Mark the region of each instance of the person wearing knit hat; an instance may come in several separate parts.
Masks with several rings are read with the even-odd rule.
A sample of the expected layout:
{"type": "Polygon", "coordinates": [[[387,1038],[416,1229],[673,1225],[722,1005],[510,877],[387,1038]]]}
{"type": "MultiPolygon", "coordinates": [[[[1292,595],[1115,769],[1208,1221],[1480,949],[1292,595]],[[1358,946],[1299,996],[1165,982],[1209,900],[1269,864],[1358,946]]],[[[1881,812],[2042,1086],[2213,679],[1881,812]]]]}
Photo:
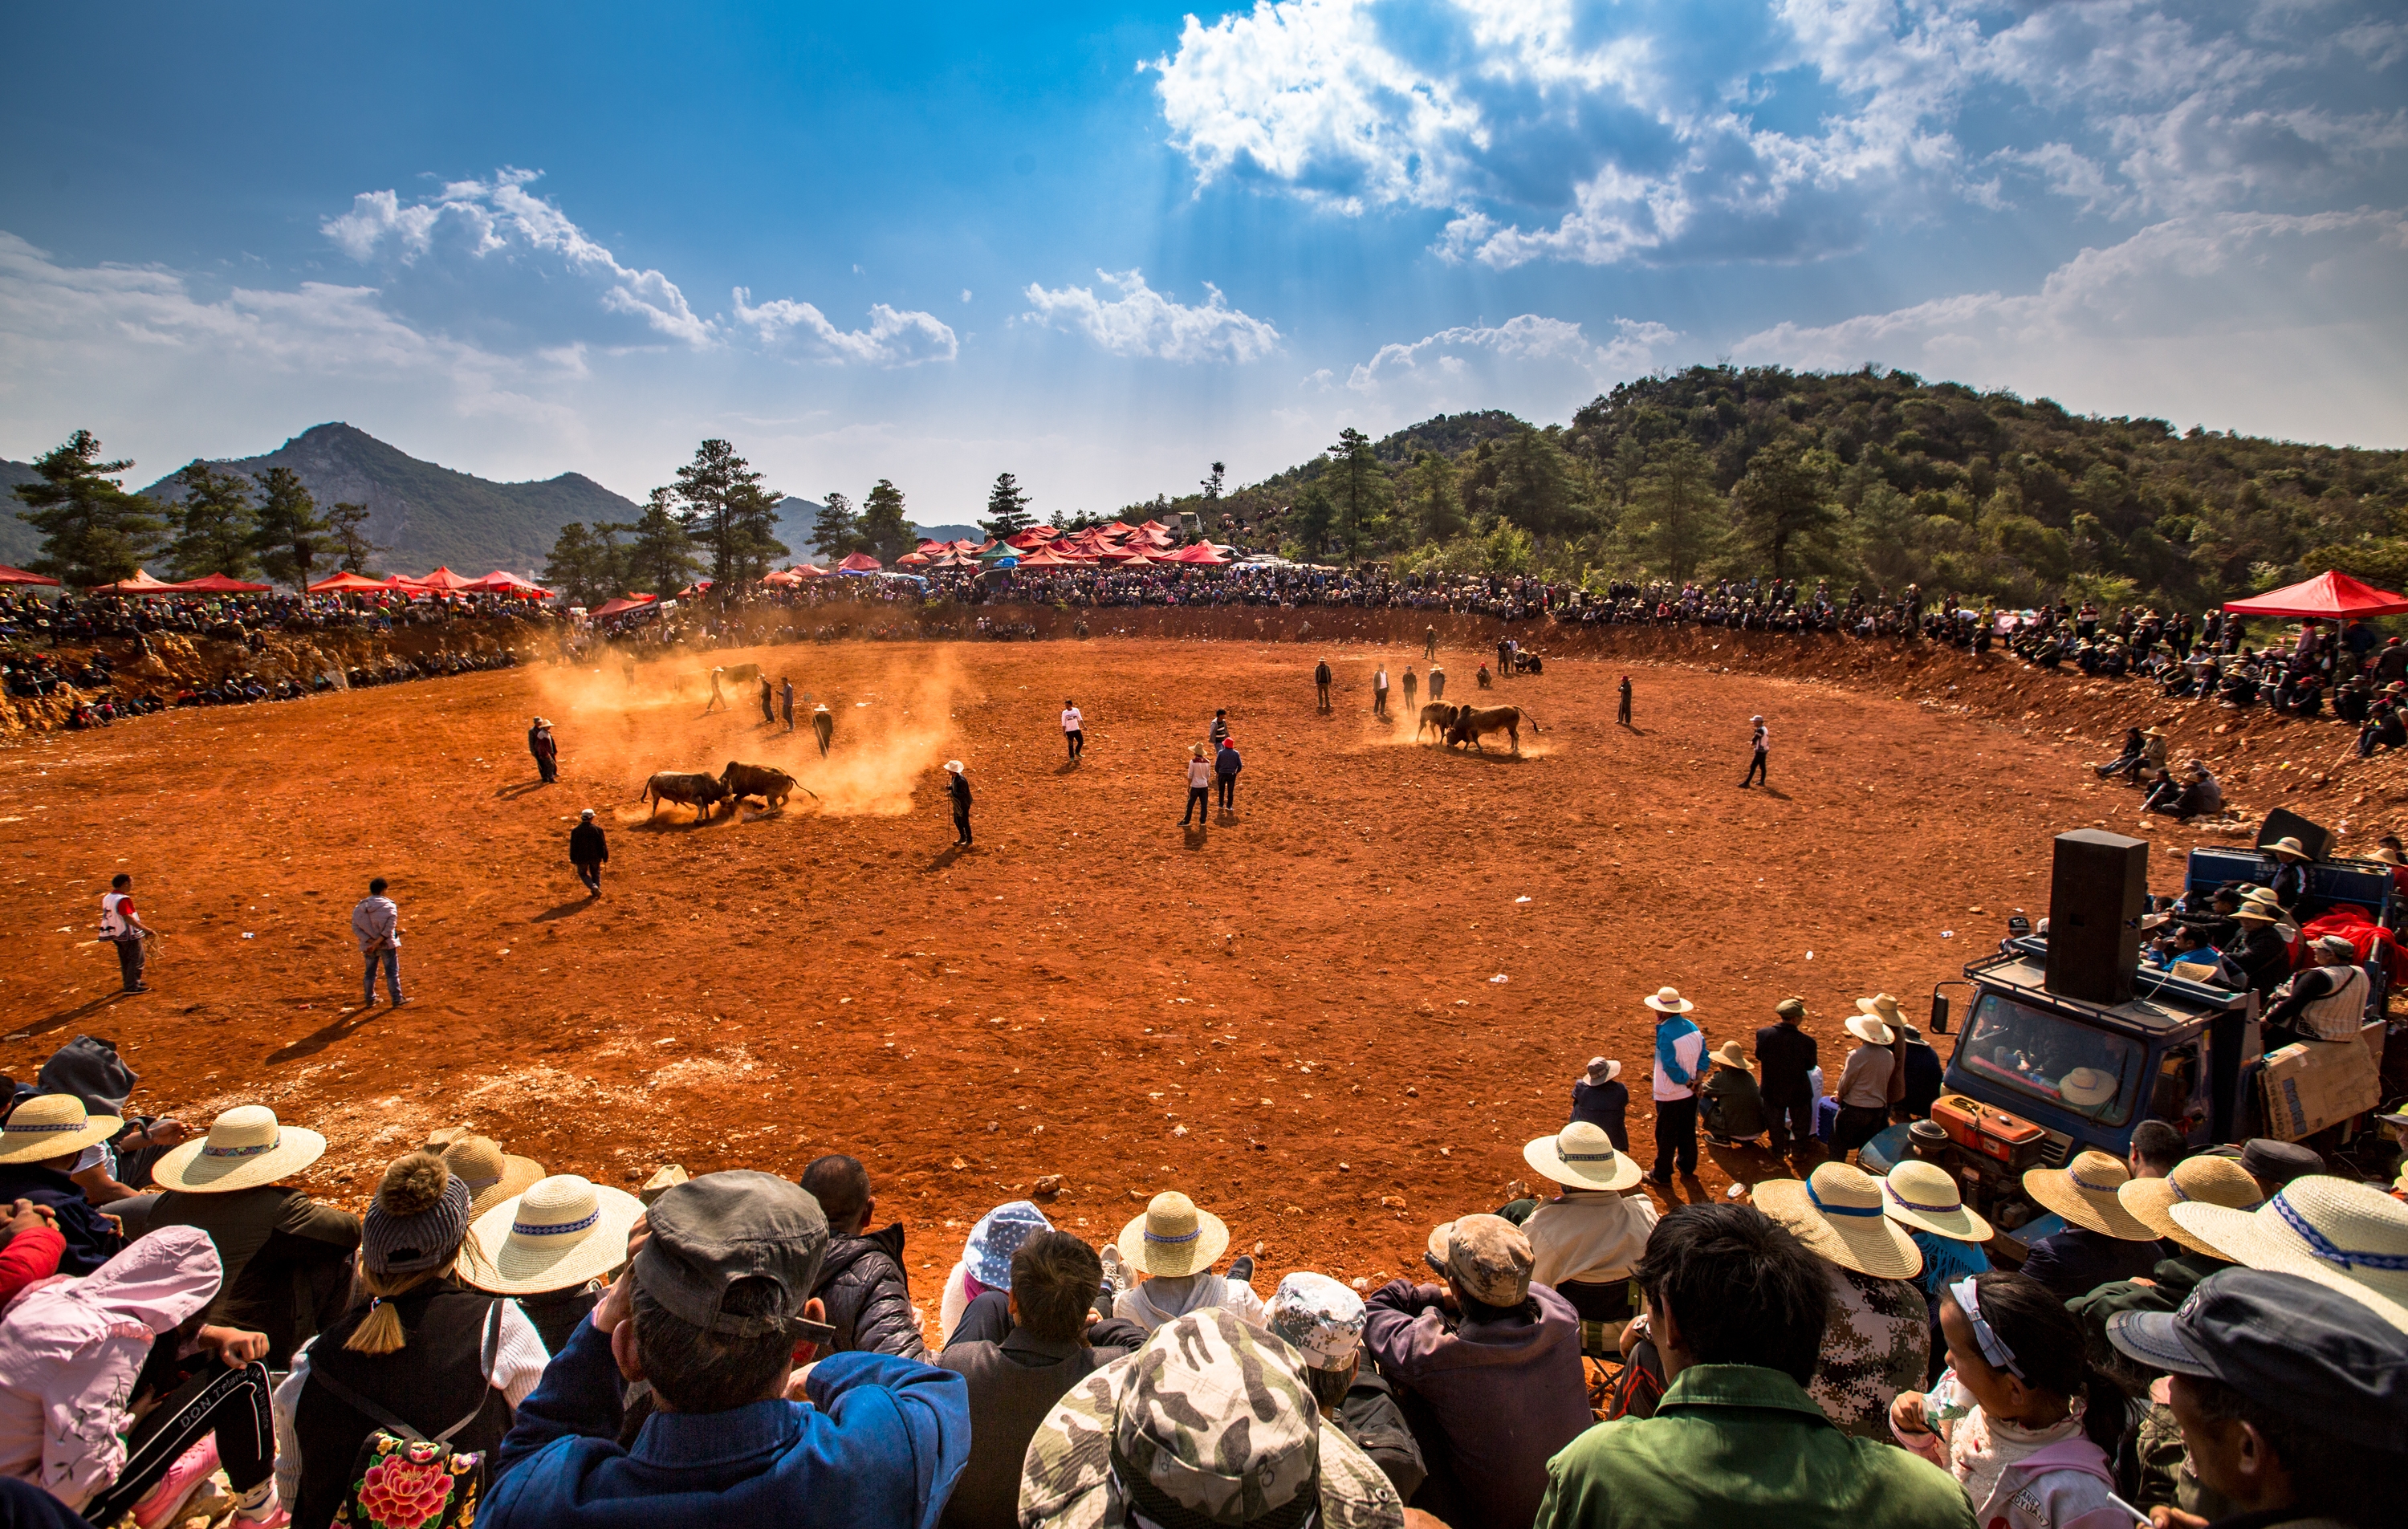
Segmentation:
{"type": "Polygon", "coordinates": [[[2050,1287],[2062,1299],[2070,1300],[2113,1281],[2147,1277],[2160,1256],[2152,1229],[2125,1207],[2118,1193],[2131,1176],[2125,1161],[2098,1150],[2084,1150],[2062,1169],[2033,1168],[2022,1177],[2025,1194],[2065,1222],[2064,1229],[2032,1241],[2021,1272],[2050,1287]]]}
{"type": "Polygon", "coordinates": [[[1323,1419],[1358,1446],[1385,1474],[1402,1500],[1410,1500],[1428,1474],[1423,1455],[1388,1382],[1361,1365],[1362,1334],[1368,1318],[1362,1298],[1342,1282],[1314,1272],[1298,1271],[1284,1277],[1266,1310],[1266,1327],[1303,1360],[1305,1379],[1323,1419]]]}
{"type": "Polygon", "coordinates": [[[517,1407],[540,1380],[548,1357],[538,1330],[516,1303],[471,1290],[455,1278],[455,1266],[469,1226],[470,1186],[435,1154],[421,1150],[397,1158],[384,1172],[362,1222],[358,1279],[369,1299],[295,1354],[291,1374],[276,1392],[280,1438],[292,1439],[294,1459],[280,1451],[279,1475],[296,1523],[325,1525],[351,1493],[360,1445],[391,1415],[429,1439],[441,1437],[462,1452],[496,1450],[517,1407]]]}

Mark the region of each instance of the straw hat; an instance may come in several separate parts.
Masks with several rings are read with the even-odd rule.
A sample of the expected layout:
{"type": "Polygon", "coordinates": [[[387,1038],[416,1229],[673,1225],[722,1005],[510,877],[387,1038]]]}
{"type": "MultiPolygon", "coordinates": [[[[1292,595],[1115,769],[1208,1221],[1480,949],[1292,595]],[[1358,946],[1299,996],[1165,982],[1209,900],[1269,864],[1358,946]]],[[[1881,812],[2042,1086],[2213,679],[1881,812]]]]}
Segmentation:
{"type": "Polygon", "coordinates": [[[2224,1251],[2182,1228],[2170,1214],[2172,1207],[2180,1203],[2210,1204],[2243,1211],[2253,1210],[2262,1202],[2255,1179],[2236,1160],[2195,1155],[2181,1162],[2165,1178],[2130,1179],[2116,1192],[2124,1207],[2161,1237],[2169,1237],[2195,1252],[2231,1261],[2224,1251]]]}
{"type": "Polygon", "coordinates": [[[1754,1072],[1755,1064],[1736,1039],[1726,1041],[1710,1054],[1710,1059],[1718,1064],[1740,1070],[1754,1072]]]}
{"type": "Polygon", "coordinates": [[[2268,852],[2277,855],[2284,855],[2304,860],[2313,858],[2296,836],[2285,836],[2265,847],[2268,852]]]}
{"type": "Polygon", "coordinates": [[[1575,1120],[1555,1134],[1532,1139],[1524,1148],[1524,1159],[1534,1170],[1549,1179],[1572,1188],[1614,1191],[1627,1190],[1638,1182],[1643,1171],[1633,1158],[1617,1150],[1602,1128],[1590,1122],[1575,1120]]]}
{"type": "Polygon", "coordinates": [[[956,775],[962,774],[964,769],[963,762],[957,760],[950,760],[944,763],[943,768],[948,772],[956,775]]]}
{"type": "Polygon", "coordinates": [[[2057,1087],[2065,1103],[2080,1107],[2094,1107],[2113,1099],[2118,1091],[2118,1080],[2114,1075],[2099,1068],[2082,1066],[2069,1069],[2058,1079],[2057,1087]]]}
{"type": "Polygon", "coordinates": [[[2300,1275],[2360,1301],[2395,1326],[2408,1331],[2408,1206],[2375,1187],[2317,1173],[2291,1181],[2253,1212],[2191,1202],[2175,1204],[2171,1213],[2175,1222],[2247,1267],[2300,1275]]]}
{"type": "Polygon", "coordinates": [[[261,1105],[232,1107],[217,1116],[204,1139],[186,1143],[166,1153],[152,1166],[152,1179],[163,1187],[191,1193],[223,1193],[268,1184],[306,1168],[323,1155],[326,1138],[313,1130],[281,1124],[272,1110],[261,1105]]]}
{"type": "Polygon", "coordinates": [[[1923,1255],[1905,1231],[1884,1213],[1885,1196],[1880,1182],[1853,1165],[1828,1161],[1817,1166],[1808,1180],[1774,1179],[1756,1184],[1751,1193],[1756,1206],[1791,1230],[1811,1251],[1843,1268],[1879,1279],[1912,1279],[1923,1267],[1923,1255]]]}
{"type": "Polygon", "coordinates": [[[2074,1224],[2119,1240],[2153,1241],[2157,1234],[2126,1209],[2117,1193],[2130,1176],[2125,1162],[2098,1150],[2084,1150],[2063,1169],[2035,1168],[2023,1175],[2022,1187],[2028,1197],[2074,1224]]]}
{"type": "Polygon", "coordinates": [[[2397,865],[2401,864],[2400,853],[2387,846],[2381,845],[2367,853],[2366,858],[2388,865],[2397,865]]]}
{"type": "Polygon", "coordinates": [[[1228,1246],[1229,1235],[1224,1221],[1199,1209],[1186,1194],[1169,1191],[1154,1196],[1144,1212],[1125,1224],[1116,1241],[1122,1257],[1132,1268],[1153,1275],[1174,1277],[1207,1271],[1228,1246]]]}
{"type": "Polygon", "coordinates": [[[1843,1026],[1848,1032],[1870,1044],[1885,1047],[1894,1043],[1896,1034],[1885,1024],[1868,1013],[1848,1017],[1843,1026]]]}
{"type": "Polygon", "coordinates": [[[470,1217],[480,1217],[502,1201],[517,1196],[547,1175],[544,1166],[534,1159],[505,1153],[497,1142],[487,1136],[469,1134],[451,1143],[440,1152],[449,1170],[466,1183],[471,1195],[470,1217]]]}
{"type": "Polygon", "coordinates": [[[2143,736],[2147,737],[2166,737],[2170,736],[2162,728],[2152,726],[2143,730],[2143,736]]]}
{"type": "Polygon", "coordinates": [[[1666,986],[1642,1000],[1645,1005],[1660,1013],[1671,1014],[1687,1012],[1695,1008],[1695,1004],[1683,998],[1676,987],[1666,986]]]}
{"type": "Polygon", "coordinates": [[[1884,1214],[1900,1224],[1953,1240],[1979,1244],[1989,1239],[1993,1229],[1985,1220],[1964,1207],[1956,1178],[1942,1167],[1919,1159],[1909,1159],[1897,1164],[1882,1180],[1884,1214]]]}
{"type": "Polygon", "coordinates": [[[2245,899],[2232,916],[2238,920],[2272,923],[2279,923],[2283,917],[2278,907],[2270,903],[2263,903],[2249,899],[2245,899]]]}
{"type": "Polygon", "coordinates": [[[123,1128],[121,1117],[89,1114],[82,1100],[74,1094],[37,1094],[22,1103],[0,1129],[0,1165],[41,1163],[107,1141],[123,1128]]]}
{"type": "Polygon", "coordinates": [[[1887,1024],[1895,1025],[1900,1022],[1899,999],[1885,993],[1881,993],[1870,998],[1859,998],[1854,1001],[1859,1013],[1876,1017],[1887,1024]]]}
{"type": "Polygon", "coordinates": [[[1600,1084],[1612,1081],[1618,1078],[1622,1065],[1619,1060],[1594,1056],[1585,1066],[1583,1077],[1580,1080],[1592,1084],[1600,1084]]]}
{"type": "Polygon", "coordinates": [[[636,1196],[612,1187],[595,1185],[580,1176],[566,1174],[537,1179],[527,1189],[480,1213],[469,1229],[463,1266],[464,1278],[476,1288],[498,1294],[527,1294],[571,1289],[605,1276],[625,1261],[628,1233],[644,1208],[636,1196]]]}

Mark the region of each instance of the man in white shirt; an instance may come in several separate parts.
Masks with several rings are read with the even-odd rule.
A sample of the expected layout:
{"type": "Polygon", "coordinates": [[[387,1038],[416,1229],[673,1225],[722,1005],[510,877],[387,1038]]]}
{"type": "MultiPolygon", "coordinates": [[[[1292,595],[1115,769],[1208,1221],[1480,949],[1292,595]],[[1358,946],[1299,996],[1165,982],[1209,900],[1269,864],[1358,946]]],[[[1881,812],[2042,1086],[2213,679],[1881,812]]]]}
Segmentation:
{"type": "Polygon", "coordinates": [[[1383,664],[1375,673],[1374,685],[1375,716],[1385,719],[1388,715],[1389,679],[1383,664]]]}
{"type": "Polygon", "coordinates": [[[134,993],[150,991],[142,979],[146,956],[145,942],[152,933],[141,922],[131,896],[132,878],[123,872],[112,877],[111,890],[101,898],[100,937],[114,944],[119,956],[123,993],[134,993]]]}
{"type": "Polygon", "coordinates": [[[389,883],[381,877],[371,879],[368,896],[354,907],[351,923],[366,962],[363,1007],[374,1003],[375,982],[380,964],[384,967],[392,1006],[398,1007],[406,1002],[398,979],[398,906],[385,894],[389,883]]]}
{"type": "Polygon", "coordinates": [[[1060,715],[1069,763],[1079,762],[1083,750],[1082,715],[1072,699],[1066,697],[1064,708],[1060,715]]]}
{"type": "Polygon", "coordinates": [[[1764,717],[1758,715],[1751,718],[1752,731],[1751,740],[1752,761],[1748,771],[1742,782],[1742,789],[1746,789],[1752,782],[1769,784],[1766,773],[1769,744],[1769,730],[1764,717]]]}

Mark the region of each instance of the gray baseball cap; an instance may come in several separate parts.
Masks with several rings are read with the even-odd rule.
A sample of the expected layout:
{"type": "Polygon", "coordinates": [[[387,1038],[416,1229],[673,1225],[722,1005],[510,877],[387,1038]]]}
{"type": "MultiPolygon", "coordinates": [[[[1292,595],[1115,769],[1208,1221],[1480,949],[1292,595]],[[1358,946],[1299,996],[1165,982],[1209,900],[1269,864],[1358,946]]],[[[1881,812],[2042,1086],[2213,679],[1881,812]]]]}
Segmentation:
{"type": "Polygon", "coordinates": [[[667,1189],[646,1211],[650,1236],[633,1262],[633,1272],[642,1290],[676,1317],[706,1331],[745,1337],[776,1333],[796,1341],[828,1342],[834,1330],[801,1316],[813,1290],[828,1240],[826,1220],[816,1199],[793,1182],[752,1169],[707,1174],[667,1189]],[[722,1307],[728,1288],[745,1279],[766,1279],[779,1287],[782,1296],[773,1316],[729,1314],[722,1307]]]}

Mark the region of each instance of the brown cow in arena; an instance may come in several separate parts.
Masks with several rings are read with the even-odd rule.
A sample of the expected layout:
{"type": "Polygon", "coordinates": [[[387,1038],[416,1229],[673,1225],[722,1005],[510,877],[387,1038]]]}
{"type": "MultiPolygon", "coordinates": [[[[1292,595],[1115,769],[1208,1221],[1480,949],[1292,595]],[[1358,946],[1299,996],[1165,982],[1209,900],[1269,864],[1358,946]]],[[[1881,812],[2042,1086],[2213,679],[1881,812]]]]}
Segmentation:
{"type": "Polygon", "coordinates": [[[1541,732],[1536,720],[1520,707],[1458,707],[1445,736],[1448,747],[1469,741],[1475,750],[1484,750],[1480,739],[1484,735],[1504,730],[1511,736],[1513,753],[1520,753],[1518,732],[1520,725],[1526,721],[1536,736],[1541,732]]]}
{"type": "Polygon", "coordinates": [[[794,777],[780,769],[730,761],[720,778],[732,805],[739,804],[744,797],[758,796],[769,807],[782,807],[797,783],[794,777]]]}
{"type": "Polygon", "coordinates": [[[733,685],[756,681],[760,677],[759,664],[743,664],[725,667],[723,678],[725,683],[733,685]]]}
{"type": "Polygon", "coordinates": [[[1421,707],[1414,740],[1419,743],[1425,731],[1435,730],[1443,744],[1457,712],[1464,708],[1448,703],[1431,703],[1421,707]]]}
{"type": "Polygon", "coordinates": [[[729,798],[729,792],[719,777],[704,773],[660,772],[651,776],[638,798],[639,802],[651,797],[654,818],[661,802],[675,802],[695,807],[698,821],[708,821],[715,805],[729,798]]]}

